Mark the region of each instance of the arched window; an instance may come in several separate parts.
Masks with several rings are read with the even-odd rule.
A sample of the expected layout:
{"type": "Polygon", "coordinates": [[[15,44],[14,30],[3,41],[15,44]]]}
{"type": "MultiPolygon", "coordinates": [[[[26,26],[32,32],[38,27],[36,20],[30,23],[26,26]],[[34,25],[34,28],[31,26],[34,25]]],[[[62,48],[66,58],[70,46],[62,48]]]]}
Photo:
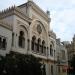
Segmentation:
{"type": "Polygon", "coordinates": [[[32,38],[32,42],[31,47],[33,51],[35,47],[35,42],[36,38],[34,35],[32,38]]]}
{"type": "Polygon", "coordinates": [[[0,36],[0,49],[2,45],[2,40],[0,36]]]}
{"type": "Polygon", "coordinates": [[[25,43],[24,32],[22,31],[20,31],[19,40],[19,47],[24,48],[25,47],[25,43]]]}
{"type": "Polygon", "coordinates": [[[51,44],[50,47],[50,55],[53,56],[53,48],[51,44]]]}
{"type": "Polygon", "coordinates": [[[2,42],[2,48],[5,49],[6,49],[6,39],[4,38],[2,42]]]}
{"type": "Polygon", "coordinates": [[[12,33],[12,46],[14,46],[14,33],[12,33]]]}
{"type": "Polygon", "coordinates": [[[42,44],[42,51],[40,52],[44,53],[44,49],[45,41],[43,39],[42,44]]]}
{"type": "Polygon", "coordinates": [[[30,44],[29,45],[30,41],[28,38],[27,42],[28,40],[27,50],[29,50],[30,44]]]}
{"type": "Polygon", "coordinates": [[[40,46],[41,44],[41,39],[39,37],[37,47],[37,51],[41,50],[40,46]]]}

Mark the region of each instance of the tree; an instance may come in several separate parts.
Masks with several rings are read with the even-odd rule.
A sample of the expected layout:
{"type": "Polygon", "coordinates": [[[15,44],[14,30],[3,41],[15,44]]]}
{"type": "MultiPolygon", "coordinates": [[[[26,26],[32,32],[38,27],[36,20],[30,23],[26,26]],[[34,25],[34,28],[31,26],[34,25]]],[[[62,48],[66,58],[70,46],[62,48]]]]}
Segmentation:
{"type": "Polygon", "coordinates": [[[12,52],[4,57],[0,57],[1,58],[0,63],[0,75],[42,75],[41,67],[42,65],[40,62],[41,59],[37,58],[32,55],[25,55],[17,53],[12,52]]]}
{"type": "Polygon", "coordinates": [[[72,73],[75,73],[75,56],[74,54],[70,62],[71,70],[72,73]]]}

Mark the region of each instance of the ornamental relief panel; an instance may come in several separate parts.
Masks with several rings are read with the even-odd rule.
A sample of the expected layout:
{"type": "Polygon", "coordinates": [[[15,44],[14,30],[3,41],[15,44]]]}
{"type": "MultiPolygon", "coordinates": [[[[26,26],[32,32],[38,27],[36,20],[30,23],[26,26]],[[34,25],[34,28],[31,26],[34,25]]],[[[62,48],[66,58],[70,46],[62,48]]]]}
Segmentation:
{"type": "Polygon", "coordinates": [[[43,30],[42,26],[39,24],[34,24],[32,28],[32,32],[36,33],[37,35],[41,35],[43,30]]]}
{"type": "Polygon", "coordinates": [[[24,23],[19,20],[17,20],[17,25],[20,26],[20,25],[24,26],[26,26],[24,27],[28,29],[29,27],[28,23],[24,22],[26,23],[24,23]]]}
{"type": "Polygon", "coordinates": [[[42,32],[42,28],[38,23],[36,30],[37,28],[37,31],[40,35],[42,32]]]}
{"type": "Polygon", "coordinates": [[[43,24],[41,24],[37,22],[35,23],[34,24],[32,28],[32,35],[36,35],[37,38],[42,38],[40,39],[46,40],[47,36],[46,37],[46,32],[43,26],[41,25],[43,24]]]}

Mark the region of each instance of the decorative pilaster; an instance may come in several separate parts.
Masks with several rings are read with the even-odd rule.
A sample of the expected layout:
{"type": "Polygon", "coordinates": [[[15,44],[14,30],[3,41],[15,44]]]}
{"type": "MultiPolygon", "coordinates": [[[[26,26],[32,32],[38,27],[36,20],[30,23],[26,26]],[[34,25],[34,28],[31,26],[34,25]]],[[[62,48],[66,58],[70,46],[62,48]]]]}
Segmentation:
{"type": "Polygon", "coordinates": [[[27,13],[28,17],[32,19],[32,4],[33,0],[28,0],[27,7],[27,13]]]}

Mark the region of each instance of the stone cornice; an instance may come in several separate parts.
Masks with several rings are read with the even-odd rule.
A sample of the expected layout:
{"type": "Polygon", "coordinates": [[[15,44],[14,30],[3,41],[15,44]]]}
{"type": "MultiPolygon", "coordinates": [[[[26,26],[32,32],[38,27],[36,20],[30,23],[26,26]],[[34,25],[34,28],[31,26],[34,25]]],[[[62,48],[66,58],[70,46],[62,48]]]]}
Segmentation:
{"type": "Polygon", "coordinates": [[[27,5],[27,3],[24,3],[24,4],[17,6],[20,8],[28,6],[27,5]]]}
{"type": "Polygon", "coordinates": [[[2,21],[0,21],[0,26],[1,26],[8,29],[12,31],[12,25],[10,25],[2,21]]]}
{"type": "Polygon", "coordinates": [[[14,7],[7,9],[1,12],[0,13],[0,19],[2,19],[9,16],[14,15],[16,15],[24,20],[25,20],[30,23],[31,21],[31,19],[29,17],[22,13],[22,11],[17,7],[14,7]]]}
{"type": "Polygon", "coordinates": [[[30,6],[39,14],[48,22],[50,22],[51,19],[48,17],[47,13],[46,13],[38,6],[32,1],[30,1],[28,2],[23,4],[17,7],[19,7],[22,8],[20,7],[30,6]]]}
{"type": "Polygon", "coordinates": [[[0,19],[7,17],[7,16],[16,15],[25,20],[29,22],[31,22],[31,20],[28,16],[24,14],[20,8],[21,7],[25,7],[27,4],[27,6],[31,6],[33,10],[34,10],[39,14],[48,22],[50,22],[50,19],[46,13],[42,10],[41,10],[39,6],[38,6],[33,2],[30,1],[17,7],[13,6],[15,7],[8,8],[5,10],[1,12],[0,13],[0,19]]]}
{"type": "Polygon", "coordinates": [[[47,17],[49,16],[41,9],[39,8],[41,7],[37,6],[34,2],[30,1],[27,3],[29,5],[38,13],[44,18],[47,19],[45,20],[49,22],[50,20],[51,19],[47,17]]]}

